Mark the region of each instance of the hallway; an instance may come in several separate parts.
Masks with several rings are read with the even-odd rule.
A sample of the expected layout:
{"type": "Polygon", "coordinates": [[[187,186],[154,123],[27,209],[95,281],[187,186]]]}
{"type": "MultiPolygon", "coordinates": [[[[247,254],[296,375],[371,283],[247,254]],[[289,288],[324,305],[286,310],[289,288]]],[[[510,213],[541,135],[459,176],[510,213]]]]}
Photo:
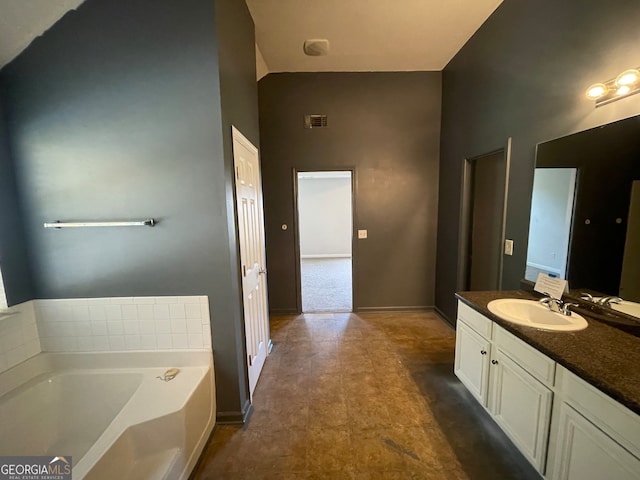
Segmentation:
{"type": "Polygon", "coordinates": [[[247,426],[217,426],[194,479],[229,479],[421,479],[479,480],[540,479],[538,475],[453,375],[454,330],[433,313],[353,314],[344,313],[273,317],[271,323],[274,351],[268,358],[254,397],[254,412],[247,426]]]}

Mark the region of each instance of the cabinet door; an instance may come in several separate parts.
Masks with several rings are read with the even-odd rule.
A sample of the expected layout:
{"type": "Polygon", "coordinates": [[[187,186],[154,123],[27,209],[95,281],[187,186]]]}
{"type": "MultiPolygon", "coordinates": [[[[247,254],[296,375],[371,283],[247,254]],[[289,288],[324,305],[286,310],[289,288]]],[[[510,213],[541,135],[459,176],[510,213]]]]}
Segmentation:
{"type": "Polygon", "coordinates": [[[640,480],[640,460],[631,454],[566,403],[560,405],[558,436],[556,444],[553,465],[550,466],[552,480],[600,480],[604,479],[627,480],[640,480]]]}
{"type": "Polygon", "coordinates": [[[495,420],[521,451],[540,473],[544,473],[553,394],[551,390],[546,387],[527,372],[499,349],[494,347],[491,362],[491,388],[489,408],[495,420]]]}
{"type": "Polygon", "coordinates": [[[457,327],[454,372],[456,375],[472,394],[476,397],[483,406],[487,406],[487,401],[490,347],[490,342],[481,336],[461,321],[458,320],[457,327]]]}

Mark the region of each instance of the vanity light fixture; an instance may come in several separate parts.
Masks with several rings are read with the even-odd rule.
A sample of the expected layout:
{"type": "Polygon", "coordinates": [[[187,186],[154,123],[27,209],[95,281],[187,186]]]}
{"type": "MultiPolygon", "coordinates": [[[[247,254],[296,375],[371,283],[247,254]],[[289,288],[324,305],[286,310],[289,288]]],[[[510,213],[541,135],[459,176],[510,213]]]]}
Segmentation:
{"type": "Polygon", "coordinates": [[[624,86],[620,86],[616,91],[616,95],[619,96],[626,95],[631,91],[631,87],[627,85],[622,85],[624,86]]]}
{"type": "Polygon", "coordinates": [[[627,86],[632,85],[636,83],[640,80],[640,72],[636,69],[631,69],[623,72],[617,77],[615,83],[619,86],[627,86]]]}
{"type": "Polygon", "coordinates": [[[596,107],[598,107],[631,95],[640,92],[640,67],[627,70],[619,74],[615,79],[611,79],[603,83],[597,83],[589,87],[586,92],[587,97],[596,101],[596,107]]]}
{"type": "Polygon", "coordinates": [[[592,85],[588,90],[587,93],[588,98],[597,99],[603,96],[607,93],[608,89],[606,85],[601,83],[600,83],[592,85]]]}

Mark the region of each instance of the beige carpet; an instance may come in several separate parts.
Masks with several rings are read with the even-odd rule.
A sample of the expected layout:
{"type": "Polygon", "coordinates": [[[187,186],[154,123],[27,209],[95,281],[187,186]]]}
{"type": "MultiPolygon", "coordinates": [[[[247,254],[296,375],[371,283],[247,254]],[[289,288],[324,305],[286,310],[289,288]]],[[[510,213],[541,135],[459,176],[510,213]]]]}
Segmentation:
{"type": "Polygon", "coordinates": [[[350,312],[352,308],[352,275],[351,258],[329,258],[315,259],[301,259],[302,307],[303,312],[307,313],[316,312],[350,312]]]}

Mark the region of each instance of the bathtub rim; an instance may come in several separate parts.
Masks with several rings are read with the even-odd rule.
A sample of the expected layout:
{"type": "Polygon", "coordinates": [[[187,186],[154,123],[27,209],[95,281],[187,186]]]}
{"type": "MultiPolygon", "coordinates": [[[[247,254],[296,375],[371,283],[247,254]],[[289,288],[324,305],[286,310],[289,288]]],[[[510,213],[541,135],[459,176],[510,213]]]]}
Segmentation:
{"type": "Polygon", "coordinates": [[[103,352],[42,352],[14,366],[0,374],[0,397],[26,383],[35,377],[47,373],[53,373],[61,370],[94,369],[113,369],[171,367],[204,366],[209,365],[213,367],[212,351],[200,350],[167,350],[165,351],[153,351],[103,352]]]}
{"type": "MultiPolygon", "coordinates": [[[[42,352],[0,374],[0,397],[27,384],[35,378],[43,376],[71,372],[77,373],[90,371],[106,373],[120,370],[132,372],[141,369],[158,369],[198,367],[207,369],[202,379],[208,378],[210,401],[209,418],[193,450],[185,454],[186,459],[184,471],[180,478],[184,480],[189,478],[204,449],[216,423],[216,394],[213,353],[209,350],[173,350],[167,351],[123,352],[42,352]]],[[[92,451],[93,445],[78,462],[74,462],[74,475],[82,479],[101,457],[94,458],[87,462],[87,455],[92,451]],[[79,471],[75,469],[79,464],[83,467],[79,471]]],[[[98,439],[98,443],[111,426],[111,423],[98,439]]],[[[136,392],[122,408],[125,409],[134,396],[136,392]]],[[[111,444],[117,440],[118,435],[112,438],[111,444]]]]}

